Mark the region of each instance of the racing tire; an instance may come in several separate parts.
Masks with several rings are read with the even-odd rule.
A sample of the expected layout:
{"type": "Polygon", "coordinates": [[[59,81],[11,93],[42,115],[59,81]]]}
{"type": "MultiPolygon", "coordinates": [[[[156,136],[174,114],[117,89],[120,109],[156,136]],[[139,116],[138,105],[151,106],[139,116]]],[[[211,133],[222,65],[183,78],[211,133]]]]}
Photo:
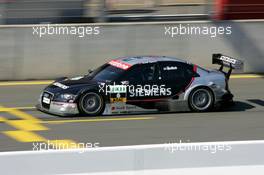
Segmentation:
{"type": "Polygon", "coordinates": [[[206,88],[196,88],[190,93],[188,103],[189,101],[189,106],[191,110],[191,111],[200,112],[204,112],[212,110],[212,109],[214,105],[214,97],[213,93],[210,89],[206,88]]]}
{"type": "Polygon", "coordinates": [[[104,111],[105,107],[104,99],[103,98],[100,94],[93,92],[88,92],[84,94],[83,94],[79,100],[78,106],[81,113],[84,114],[91,116],[101,115],[104,111]]]}

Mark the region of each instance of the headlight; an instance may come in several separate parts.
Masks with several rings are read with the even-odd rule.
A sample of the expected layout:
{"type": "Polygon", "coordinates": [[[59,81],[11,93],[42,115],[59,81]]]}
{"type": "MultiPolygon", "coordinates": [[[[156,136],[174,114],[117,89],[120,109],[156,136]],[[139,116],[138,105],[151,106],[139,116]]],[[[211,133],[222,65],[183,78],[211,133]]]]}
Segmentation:
{"type": "Polygon", "coordinates": [[[69,94],[61,94],[61,98],[68,100],[74,100],[76,96],[77,95],[69,94]]]}
{"type": "Polygon", "coordinates": [[[70,94],[61,94],[56,97],[58,98],[54,98],[57,100],[62,101],[68,101],[66,102],[70,101],[74,101],[76,97],[76,95],[70,94]]]}

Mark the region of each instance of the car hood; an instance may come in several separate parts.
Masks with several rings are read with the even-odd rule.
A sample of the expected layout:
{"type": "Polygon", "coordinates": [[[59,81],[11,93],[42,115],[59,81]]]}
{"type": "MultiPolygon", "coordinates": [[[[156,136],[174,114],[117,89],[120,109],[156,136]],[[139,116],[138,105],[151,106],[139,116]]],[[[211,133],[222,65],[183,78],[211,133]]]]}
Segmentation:
{"type": "Polygon", "coordinates": [[[67,86],[83,85],[84,84],[97,84],[97,81],[92,80],[87,77],[77,77],[73,78],[67,78],[63,80],[59,81],[61,83],[67,86]]]}
{"type": "Polygon", "coordinates": [[[87,77],[77,77],[73,78],[66,78],[62,80],[53,82],[53,83],[46,87],[44,90],[55,94],[60,93],[68,93],[77,94],[77,93],[85,88],[87,88],[93,86],[98,86],[101,82],[96,81],[92,80],[87,77]]]}

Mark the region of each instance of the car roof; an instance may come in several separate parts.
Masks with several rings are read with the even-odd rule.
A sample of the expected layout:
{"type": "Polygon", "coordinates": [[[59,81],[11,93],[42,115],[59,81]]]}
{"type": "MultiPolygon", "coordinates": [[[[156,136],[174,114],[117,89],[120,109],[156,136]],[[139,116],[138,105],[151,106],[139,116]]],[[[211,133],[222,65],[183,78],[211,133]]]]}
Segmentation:
{"type": "Polygon", "coordinates": [[[183,60],[176,58],[164,56],[134,56],[130,57],[121,57],[114,60],[116,60],[120,62],[122,62],[126,64],[128,64],[132,66],[132,65],[141,64],[151,63],[167,61],[179,62],[184,63],[188,63],[184,60],[183,60]]]}

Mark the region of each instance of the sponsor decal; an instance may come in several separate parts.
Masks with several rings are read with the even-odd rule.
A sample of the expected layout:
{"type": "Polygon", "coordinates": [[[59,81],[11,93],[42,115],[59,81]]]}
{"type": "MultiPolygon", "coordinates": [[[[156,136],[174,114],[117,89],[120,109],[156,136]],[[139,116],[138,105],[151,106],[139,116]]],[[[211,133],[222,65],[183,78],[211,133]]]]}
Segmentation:
{"type": "Polygon", "coordinates": [[[54,105],[60,106],[64,106],[65,103],[61,102],[53,102],[54,105]]]}
{"type": "Polygon", "coordinates": [[[138,85],[136,86],[129,86],[129,96],[132,97],[144,97],[155,96],[153,97],[162,96],[168,96],[172,94],[171,89],[172,88],[166,88],[165,85],[147,85],[141,86],[143,85],[138,85]]]}
{"type": "Polygon", "coordinates": [[[107,92],[112,93],[126,93],[127,91],[126,85],[109,85],[110,90],[107,92]]]}
{"type": "Polygon", "coordinates": [[[118,98],[110,98],[110,102],[113,103],[122,102],[126,102],[127,100],[127,98],[120,97],[118,98]]]}
{"type": "Polygon", "coordinates": [[[138,107],[134,105],[129,105],[121,103],[115,103],[115,105],[112,105],[111,110],[113,112],[133,112],[137,111],[138,107]]]}
{"type": "Polygon", "coordinates": [[[220,60],[233,64],[237,64],[236,63],[237,60],[234,59],[226,56],[222,56],[221,55],[220,60]]]}
{"type": "Polygon", "coordinates": [[[118,93],[117,92],[116,97],[110,97],[110,103],[125,102],[127,102],[127,98],[125,97],[126,95],[126,93],[121,93],[123,94],[118,93]]]}
{"type": "Polygon", "coordinates": [[[164,67],[163,70],[175,70],[179,69],[175,66],[166,66],[168,67],[164,67]]]}
{"type": "Polygon", "coordinates": [[[102,92],[106,94],[104,95],[113,94],[117,94],[117,96],[114,98],[119,98],[118,95],[123,95],[124,94],[129,96],[130,97],[149,97],[153,96],[154,97],[165,96],[169,96],[172,94],[171,89],[172,88],[168,88],[164,85],[124,85],[126,84],[120,85],[111,85],[99,84],[99,92],[102,92]]]}
{"type": "Polygon", "coordinates": [[[118,68],[125,70],[129,69],[131,66],[130,64],[125,63],[118,60],[112,60],[108,63],[111,65],[118,68]]]}
{"type": "Polygon", "coordinates": [[[68,89],[70,87],[68,86],[67,86],[61,83],[57,82],[56,82],[54,83],[53,84],[53,85],[59,87],[63,89],[68,89]]]}

